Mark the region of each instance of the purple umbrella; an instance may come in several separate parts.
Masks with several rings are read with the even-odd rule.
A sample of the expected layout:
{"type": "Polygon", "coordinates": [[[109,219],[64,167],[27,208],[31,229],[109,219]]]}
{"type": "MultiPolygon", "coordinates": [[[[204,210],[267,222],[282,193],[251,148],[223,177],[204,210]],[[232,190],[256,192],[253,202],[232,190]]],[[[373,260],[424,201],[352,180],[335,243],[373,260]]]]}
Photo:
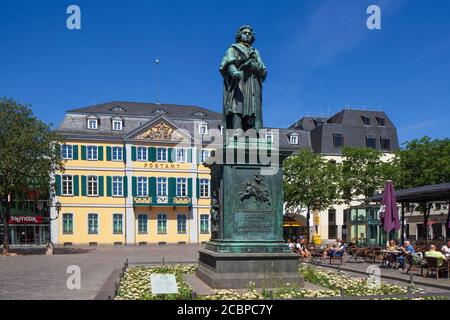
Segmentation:
{"type": "Polygon", "coordinates": [[[388,180],[385,185],[383,197],[381,204],[384,208],[381,211],[380,219],[385,231],[388,233],[394,230],[396,231],[400,229],[400,225],[397,206],[395,193],[393,184],[391,180],[388,180]]]}

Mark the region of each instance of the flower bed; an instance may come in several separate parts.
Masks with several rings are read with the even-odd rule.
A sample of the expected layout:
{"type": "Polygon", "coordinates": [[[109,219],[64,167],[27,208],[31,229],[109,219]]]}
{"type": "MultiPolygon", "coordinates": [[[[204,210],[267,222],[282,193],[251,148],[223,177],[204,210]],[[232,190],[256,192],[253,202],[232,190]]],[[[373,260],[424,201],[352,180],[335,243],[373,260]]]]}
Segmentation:
{"type": "MultiPolygon", "coordinates": [[[[216,290],[214,295],[198,297],[198,299],[213,300],[255,300],[269,298],[281,299],[312,298],[331,297],[340,295],[342,290],[346,296],[363,296],[370,295],[403,294],[407,294],[407,288],[383,282],[379,287],[372,287],[367,284],[367,279],[363,278],[354,278],[342,273],[338,273],[307,265],[301,265],[299,271],[306,281],[326,288],[326,290],[311,290],[297,287],[288,283],[278,285],[277,287],[270,291],[266,289],[260,290],[256,290],[253,283],[249,283],[248,289],[244,292],[233,290],[216,290]]],[[[192,299],[192,288],[183,280],[183,275],[189,273],[194,273],[196,269],[196,265],[175,265],[171,266],[137,266],[129,268],[126,272],[118,288],[117,300],[152,300],[163,299],[162,296],[151,295],[150,280],[151,273],[166,273],[175,274],[179,290],[178,294],[165,295],[164,299],[180,299],[187,300],[192,299]]],[[[415,287],[412,292],[417,293],[423,292],[415,287]]]]}
{"type": "Polygon", "coordinates": [[[119,285],[117,295],[114,299],[121,300],[158,300],[165,299],[169,300],[180,299],[186,300],[191,298],[192,294],[192,290],[184,280],[183,278],[183,274],[192,273],[196,271],[196,265],[175,265],[171,266],[156,266],[152,267],[144,266],[133,266],[126,271],[119,285]],[[168,274],[175,274],[179,292],[178,294],[169,294],[164,296],[158,295],[151,295],[150,276],[153,273],[168,274]]]}

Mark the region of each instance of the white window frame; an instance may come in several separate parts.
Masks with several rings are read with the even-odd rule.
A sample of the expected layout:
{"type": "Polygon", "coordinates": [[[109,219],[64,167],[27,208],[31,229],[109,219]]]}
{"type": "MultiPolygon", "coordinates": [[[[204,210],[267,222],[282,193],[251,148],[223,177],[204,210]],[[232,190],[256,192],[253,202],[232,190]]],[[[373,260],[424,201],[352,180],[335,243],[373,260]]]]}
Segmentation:
{"type": "Polygon", "coordinates": [[[222,124],[220,127],[220,132],[223,137],[224,133],[225,128],[222,124]]]}
{"type": "Polygon", "coordinates": [[[187,197],[188,191],[188,182],[187,178],[184,177],[180,177],[176,179],[176,197],[187,197]]]}
{"type": "Polygon", "coordinates": [[[115,197],[123,197],[123,177],[121,176],[113,176],[112,179],[111,188],[112,186],[112,196],[115,197]],[[118,184],[118,186],[116,189],[115,184],[118,184]],[[116,193],[115,195],[115,191],[118,191],[117,195],[116,193]]]}
{"type": "Polygon", "coordinates": [[[199,127],[199,134],[202,135],[207,135],[208,133],[208,124],[202,123],[204,124],[200,124],[199,127]]]}
{"type": "Polygon", "coordinates": [[[136,190],[138,198],[139,197],[147,197],[148,195],[148,178],[146,177],[137,177],[136,190]],[[138,191],[140,190],[140,184],[141,186],[142,192],[138,191]]]}
{"type": "Polygon", "coordinates": [[[87,119],[87,128],[90,130],[98,130],[98,119],[87,119]],[[92,126],[91,125],[91,124],[96,124],[92,126]]]}
{"type": "Polygon", "coordinates": [[[98,161],[98,146],[90,145],[89,144],[86,148],[86,157],[88,161],[98,161]],[[90,154],[90,150],[92,150],[92,154],[90,154]],[[95,157],[92,156],[94,156],[94,152],[95,153],[95,157]],[[95,149],[95,152],[94,151],[95,149]]]}
{"type": "Polygon", "coordinates": [[[156,183],[156,192],[157,196],[168,196],[168,178],[164,177],[158,177],[156,183]]]}
{"type": "Polygon", "coordinates": [[[111,157],[112,161],[123,161],[123,148],[121,147],[113,146],[111,149],[111,157]],[[120,154],[120,158],[118,157],[120,154]],[[117,153],[115,152],[116,150],[117,152],[117,153]]]}
{"type": "Polygon", "coordinates": [[[88,234],[93,235],[98,235],[99,233],[99,214],[97,213],[88,213],[88,234]],[[95,221],[96,221],[96,225],[95,232],[91,232],[90,225],[91,218],[90,220],[89,216],[92,215],[93,215],[97,218],[92,220],[95,221]]]}
{"type": "Polygon", "coordinates": [[[267,133],[266,136],[266,140],[272,143],[273,143],[273,133],[267,133]]]}
{"type": "Polygon", "coordinates": [[[89,197],[98,197],[99,193],[99,180],[98,176],[90,175],[88,175],[86,180],[87,186],[86,190],[88,198],[89,197]],[[92,191],[94,191],[94,186],[95,185],[96,186],[95,190],[95,194],[90,194],[90,189],[89,187],[90,183],[94,185],[92,187],[92,191]],[[89,180],[92,179],[92,181],[89,180]]]}
{"type": "Polygon", "coordinates": [[[115,131],[122,131],[123,129],[123,121],[121,120],[117,120],[117,119],[112,121],[112,130],[115,131]],[[116,128],[115,124],[119,124],[118,128],[116,128]]]}
{"type": "Polygon", "coordinates": [[[146,147],[137,147],[136,150],[136,157],[137,161],[147,161],[148,157],[148,148],[146,147]],[[144,154],[141,153],[140,150],[144,150],[144,154]],[[141,157],[144,155],[145,155],[145,157],[141,157]]]}
{"type": "Polygon", "coordinates": [[[157,162],[167,162],[168,160],[168,148],[164,147],[158,147],[156,151],[157,151],[157,162]],[[164,150],[163,154],[164,156],[161,160],[160,157],[160,150],[164,150]]]}
{"type": "Polygon", "coordinates": [[[185,163],[187,162],[187,149],[185,148],[176,148],[176,162],[185,163]],[[182,159],[180,159],[180,155],[179,153],[182,149],[183,151],[183,155],[182,159]]]}
{"type": "Polygon", "coordinates": [[[202,149],[201,152],[200,159],[201,163],[205,162],[208,157],[210,157],[211,153],[211,150],[206,149],[202,149]],[[205,155],[206,153],[206,157],[205,155]]]}
{"type": "Polygon", "coordinates": [[[113,234],[115,235],[119,235],[123,234],[124,230],[124,223],[123,214],[121,213],[113,213],[113,234]],[[114,219],[118,216],[120,216],[120,220],[119,218],[121,228],[120,232],[114,230],[114,223],[116,219],[114,219]]]}
{"type": "Polygon", "coordinates": [[[61,180],[61,194],[64,196],[73,196],[74,193],[73,192],[74,180],[72,175],[62,175],[61,180]],[[67,192],[65,193],[64,194],[64,190],[66,187],[67,192]],[[66,185],[64,189],[64,187],[65,183],[66,185]]]}
{"type": "Polygon", "coordinates": [[[162,213],[157,215],[157,222],[156,226],[157,230],[157,234],[167,234],[167,216],[167,215],[162,213]],[[159,224],[160,220],[166,222],[164,223],[165,229],[164,227],[164,232],[159,232],[159,224]],[[160,219],[160,217],[163,218],[165,219],[160,219]]]}
{"type": "Polygon", "coordinates": [[[73,213],[64,213],[62,216],[62,230],[63,234],[68,234],[72,235],[74,232],[74,224],[73,213]],[[71,230],[69,231],[65,231],[65,217],[70,217],[71,225],[71,230]]]}
{"type": "Polygon", "coordinates": [[[138,224],[137,222],[138,228],[138,234],[148,234],[148,215],[146,214],[138,214],[138,224]],[[141,217],[145,217],[145,230],[140,230],[141,222],[142,221],[141,217]]]}
{"type": "Polygon", "coordinates": [[[187,215],[185,214],[177,214],[177,234],[186,234],[187,232],[187,215]],[[184,230],[179,231],[180,222],[183,221],[184,223],[184,230]],[[179,217],[185,217],[183,218],[179,219],[181,218],[179,217]]]}
{"type": "Polygon", "coordinates": [[[208,179],[200,179],[199,182],[200,194],[200,198],[209,198],[210,196],[210,180],[208,179]]]}
{"type": "Polygon", "coordinates": [[[289,143],[293,145],[298,145],[299,139],[298,135],[291,135],[289,138],[289,143]]]}
{"type": "Polygon", "coordinates": [[[201,214],[200,217],[199,221],[200,227],[199,225],[200,234],[206,234],[210,233],[210,216],[207,214],[201,214]],[[206,231],[202,231],[202,220],[205,220],[201,218],[203,217],[207,217],[206,222],[207,220],[207,229],[206,231]]]}
{"type": "Polygon", "coordinates": [[[62,145],[61,146],[61,153],[62,159],[67,160],[72,160],[73,158],[73,145],[70,145],[64,144],[62,145]]]}

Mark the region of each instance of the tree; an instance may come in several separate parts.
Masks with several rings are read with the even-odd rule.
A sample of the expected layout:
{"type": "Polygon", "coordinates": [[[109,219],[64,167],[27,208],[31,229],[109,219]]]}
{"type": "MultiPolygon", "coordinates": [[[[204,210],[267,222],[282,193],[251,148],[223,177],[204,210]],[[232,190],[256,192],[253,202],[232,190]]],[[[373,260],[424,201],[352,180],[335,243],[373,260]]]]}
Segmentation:
{"type": "Polygon", "coordinates": [[[382,189],[388,177],[389,168],[391,164],[382,161],[382,153],[372,148],[365,148],[343,147],[343,158],[341,172],[340,186],[344,200],[348,204],[353,200],[362,196],[366,198],[371,197],[378,190],[382,189]]]}
{"type": "MultiPolygon", "coordinates": [[[[394,168],[392,171],[396,188],[403,189],[413,188],[428,185],[450,182],[450,139],[446,138],[441,140],[437,139],[433,140],[430,137],[426,136],[420,139],[415,139],[409,142],[403,144],[404,148],[398,151],[393,161],[394,168]]],[[[424,215],[424,224],[426,232],[426,237],[428,240],[428,222],[432,203],[421,202],[417,208],[424,215]]]]}
{"type": "Polygon", "coordinates": [[[311,209],[321,211],[329,208],[338,198],[339,175],[338,164],[327,161],[323,157],[308,150],[301,150],[299,153],[286,159],[284,163],[284,191],[285,195],[284,199],[288,208],[298,208],[307,210],[307,239],[310,240],[310,213],[311,209]]]}
{"type": "Polygon", "coordinates": [[[56,147],[61,138],[51,130],[51,126],[37,119],[33,114],[30,106],[22,105],[12,99],[0,98],[0,196],[3,203],[2,218],[4,226],[3,245],[3,254],[7,254],[9,249],[8,232],[8,225],[11,207],[11,199],[17,195],[27,190],[39,191],[47,194],[55,189],[51,182],[51,174],[58,170],[63,170],[63,165],[60,154],[60,148],[56,147]]]}

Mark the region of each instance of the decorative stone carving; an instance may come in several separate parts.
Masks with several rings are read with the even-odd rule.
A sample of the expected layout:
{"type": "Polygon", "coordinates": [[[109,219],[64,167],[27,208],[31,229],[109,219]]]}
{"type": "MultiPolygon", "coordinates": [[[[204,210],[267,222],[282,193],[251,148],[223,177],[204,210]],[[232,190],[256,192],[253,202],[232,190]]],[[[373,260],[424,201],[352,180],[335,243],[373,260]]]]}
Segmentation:
{"type": "Polygon", "coordinates": [[[238,194],[240,197],[241,202],[246,199],[255,198],[255,201],[259,202],[264,203],[270,206],[271,201],[269,196],[269,192],[266,185],[264,181],[265,177],[257,173],[251,180],[246,182],[242,184],[243,191],[239,192],[238,194]]]}
{"type": "Polygon", "coordinates": [[[160,123],[154,126],[147,131],[135,137],[138,139],[154,140],[163,141],[179,141],[183,140],[183,137],[179,134],[175,132],[175,130],[163,122],[160,122],[160,123]]]}

